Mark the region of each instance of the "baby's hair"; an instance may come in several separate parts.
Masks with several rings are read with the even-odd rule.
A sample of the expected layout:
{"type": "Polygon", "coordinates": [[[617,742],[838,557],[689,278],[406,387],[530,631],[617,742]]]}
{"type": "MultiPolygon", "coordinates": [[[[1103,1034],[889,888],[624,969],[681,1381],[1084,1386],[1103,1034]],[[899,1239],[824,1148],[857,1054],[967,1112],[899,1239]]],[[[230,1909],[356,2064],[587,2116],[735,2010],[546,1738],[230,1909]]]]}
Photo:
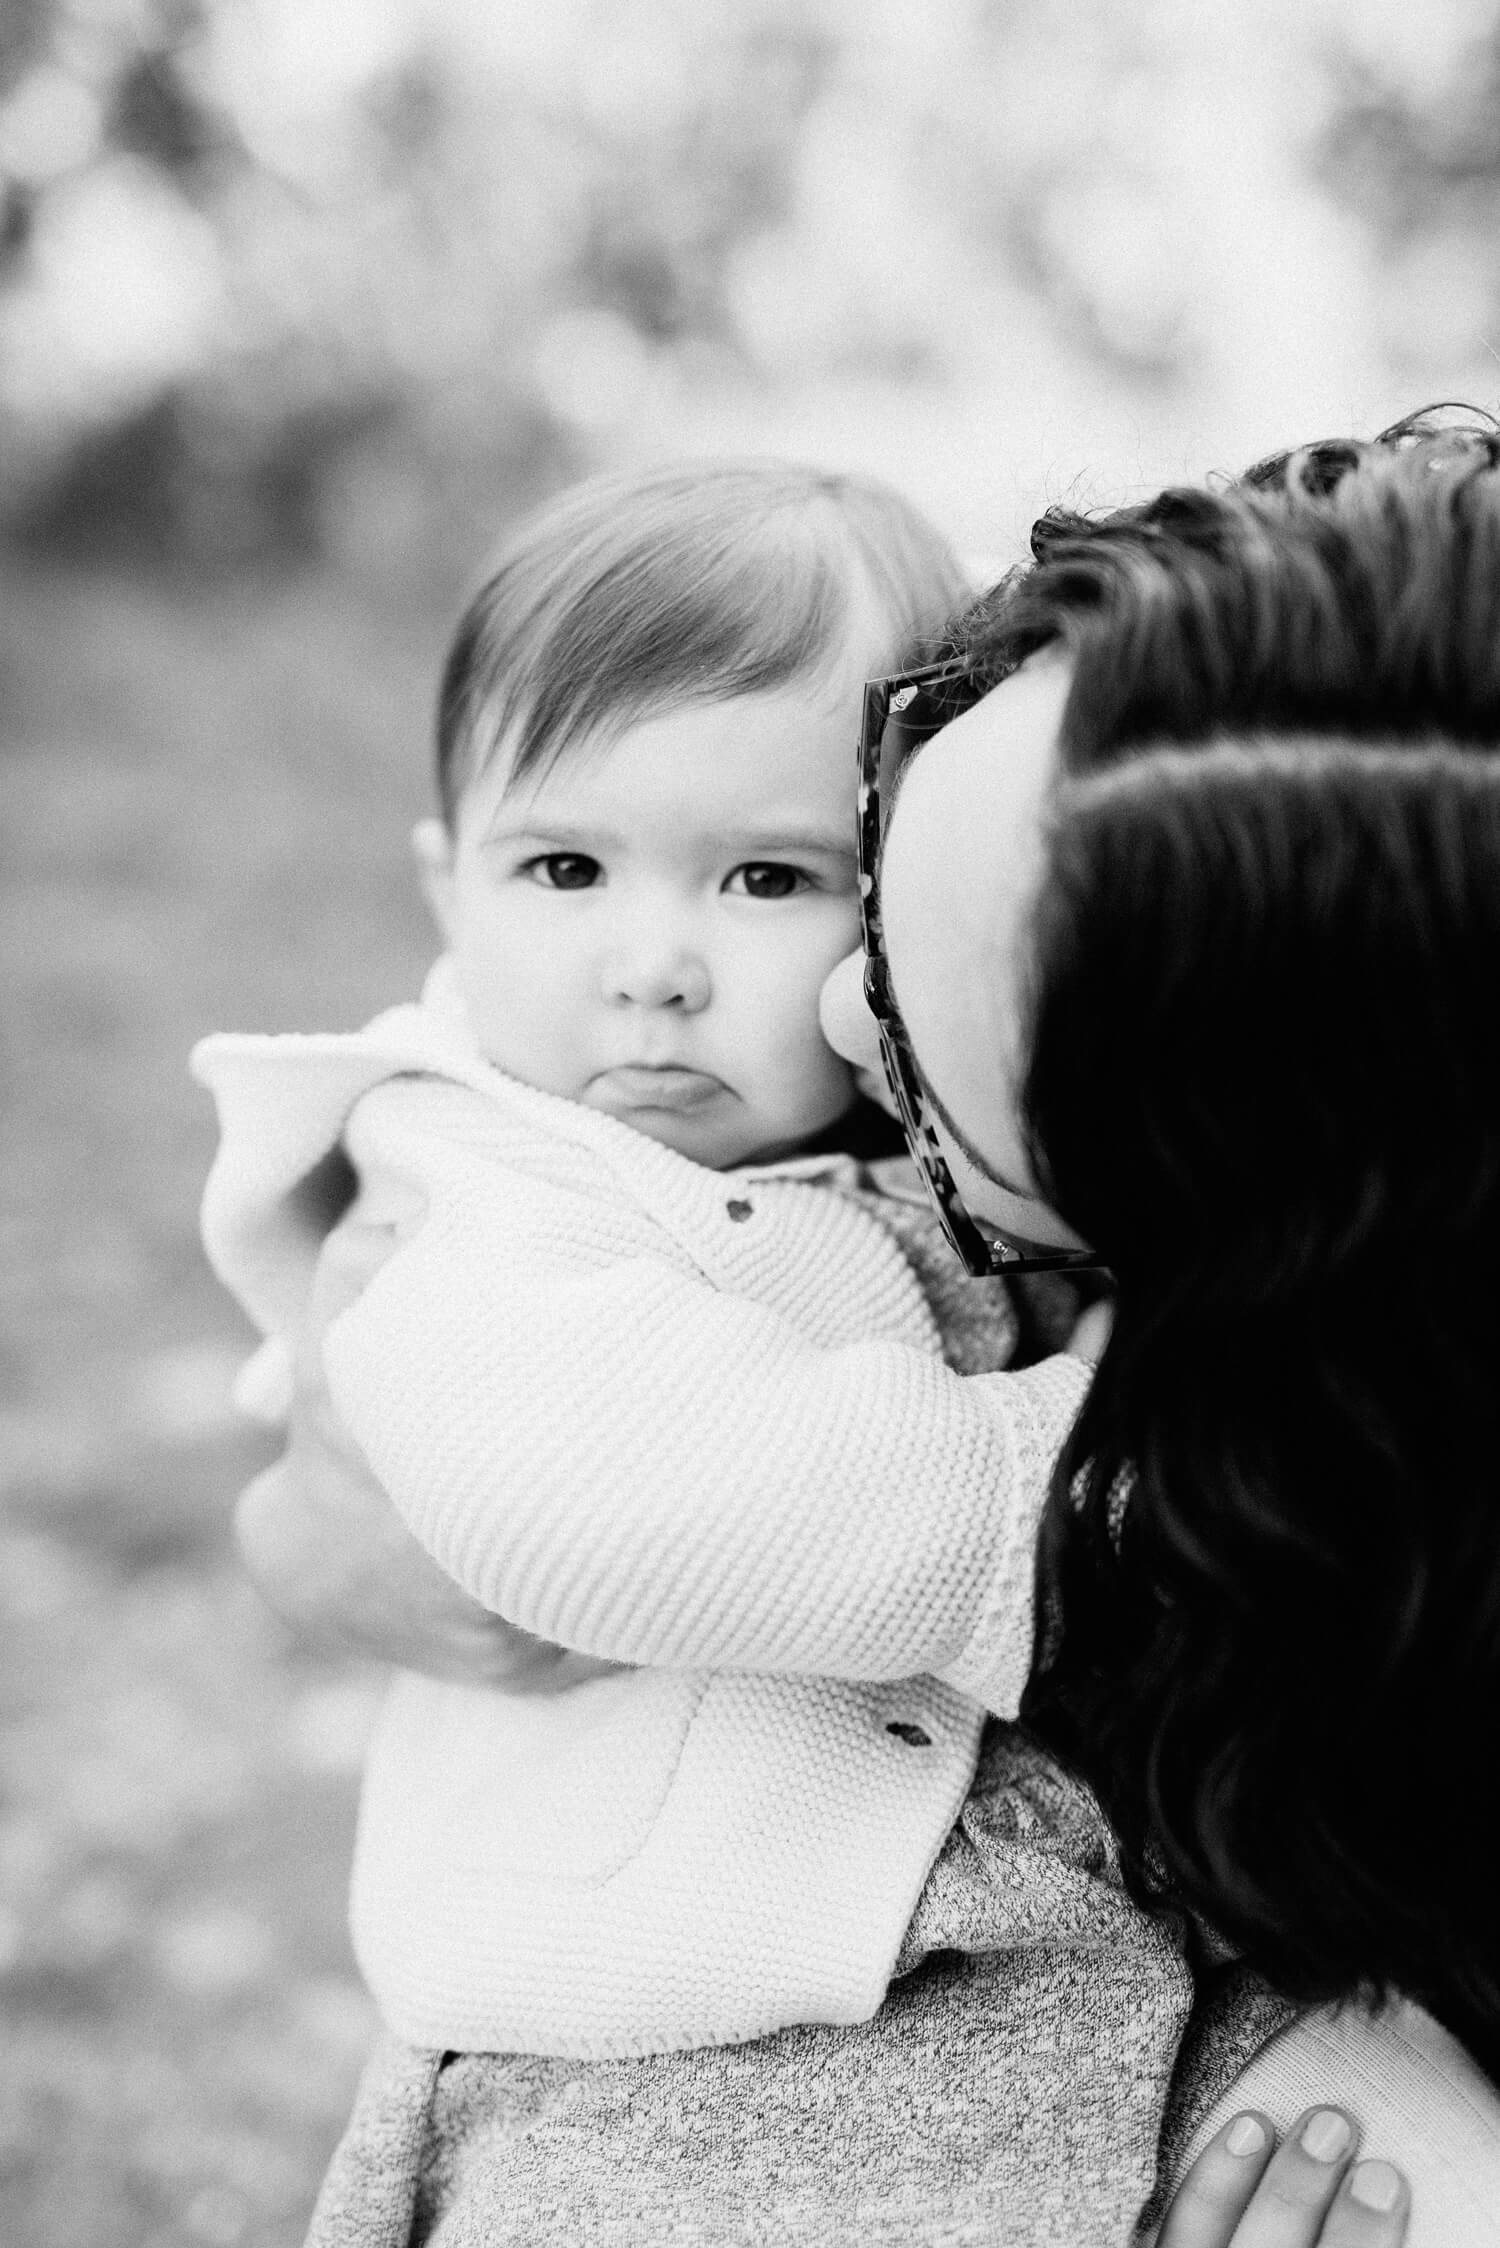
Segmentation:
{"type": "Polygon", "coordinates": [[[693,461],[589,480],[567,491],[528,518],[510,538],[459,622],[444,669],[437,715],[437,779],[443,814],[451,830],[464,794],[503,740],[511,749],[508,783],[545,768],[579,742],[685,706],[770,691],[818,670],[838,655],[860,591],[867,591],[886,627],[868,658],[873,672],[897,669],[922,650],[969,591],[947,542],[902,495],[875,479],[754,460],[693,461]]]}

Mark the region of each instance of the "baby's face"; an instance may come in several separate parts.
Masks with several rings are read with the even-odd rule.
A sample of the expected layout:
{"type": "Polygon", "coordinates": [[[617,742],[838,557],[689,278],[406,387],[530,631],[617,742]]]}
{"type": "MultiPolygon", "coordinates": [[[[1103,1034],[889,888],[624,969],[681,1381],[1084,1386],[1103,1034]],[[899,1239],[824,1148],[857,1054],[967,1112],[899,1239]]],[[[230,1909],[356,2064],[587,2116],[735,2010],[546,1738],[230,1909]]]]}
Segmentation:
{"type": "Polygon", "coordinates": [[[431,822],[418,835],[428,893],[447,939],[485,1058],[516,1078],[609,1114],[703,1165],[720,1169],[785,1152],[835,1121],[853,1099],[852,1072],[822,1038],[817,1004],[824,977],[858,939],[852,784],[860,665],[851,657],[835,673],[766,693],[687,708],[636,723],[614,741],[571,748],[554,768],[507,791],[504,746],[466,794],[454,839],[431,822]]]}

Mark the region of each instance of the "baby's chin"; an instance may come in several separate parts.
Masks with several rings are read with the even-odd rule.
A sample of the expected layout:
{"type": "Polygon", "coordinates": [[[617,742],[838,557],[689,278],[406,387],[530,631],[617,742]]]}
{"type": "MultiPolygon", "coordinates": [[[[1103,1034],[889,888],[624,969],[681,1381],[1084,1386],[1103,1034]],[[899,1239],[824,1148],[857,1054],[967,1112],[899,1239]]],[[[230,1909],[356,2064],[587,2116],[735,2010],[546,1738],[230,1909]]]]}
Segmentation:
{"type": "Polygon", "coordinates": [[[578,1097],[582,1105],[613,1118],[618,1123],[708,1169],[729,1169],[749,1160],[755,1134],[744,1115],[733,1113],[737,1105],[726,1099],[689,1112],[669,1107],[655,1107],[618,1100],[596,1086],[587,1086],[578,1097]]]}
{"type": "Polygon", "coordinates": [[[719,1171],[766,1165],[793,1158],[831,1129],[831,1123],[809,1124],[805,1129],[788,1131],[748,1114],[738,1102],[726,1102],[688,1115],[668,1109],[626,1108],[608,1099],[586,1093],[583,1103],[704,1168],[719,1171]]]}
{"type": "Polygon", "coordinates": [[[651,1116],[617,1117],[635,1130],[704,1168],[719,1172],[772,1163],[797,1154],[807,1140],[818,1136],[812,1133],[794,1137],[770,1137],[766,1134],[687,1129],[692,1120],[651,1116]]]}
{"type": "Polygon", "coordinates": [[[705,1168],[719,1170],[733,1168],[750,1158],[740,1152],[741,1142],[727,1133],[710,1129],[701,1120],[662,1115],[652,1112],[623,1115],[616,1111],[608,1111],[631,1129],[705,1168]]]}

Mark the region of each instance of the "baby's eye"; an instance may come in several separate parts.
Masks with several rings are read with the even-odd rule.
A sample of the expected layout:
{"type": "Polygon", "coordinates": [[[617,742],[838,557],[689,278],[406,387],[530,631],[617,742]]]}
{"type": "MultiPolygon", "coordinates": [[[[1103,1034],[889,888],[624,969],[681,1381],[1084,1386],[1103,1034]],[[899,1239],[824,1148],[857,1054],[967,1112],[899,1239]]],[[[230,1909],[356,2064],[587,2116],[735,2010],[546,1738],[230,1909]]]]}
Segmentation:
{"type": "Polygon", "coordinates": [[[809,887],[809,877],[796,867],[774,862],[749,862],[734,869],[726,880],[725,889],[759,900],[778,900],[787,898],[809,887]]]}
{"type": "Polygon", "coordinates": [[[589,855],[578,853],[550,853],[528,860],[521,871],[543,886],[557,890],[578,891],[593,886],[603,871],[598,861],[589,855]]]}

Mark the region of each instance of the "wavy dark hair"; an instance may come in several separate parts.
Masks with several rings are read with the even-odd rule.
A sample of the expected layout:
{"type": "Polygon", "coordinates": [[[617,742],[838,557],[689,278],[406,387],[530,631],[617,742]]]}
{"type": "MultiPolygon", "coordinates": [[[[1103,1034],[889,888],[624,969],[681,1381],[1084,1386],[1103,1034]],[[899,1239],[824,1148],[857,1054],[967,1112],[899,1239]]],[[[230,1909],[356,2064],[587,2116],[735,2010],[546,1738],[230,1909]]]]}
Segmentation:
{"type": "Polygon", "coordinates": [[[1306,447],[1221,490],[1180,489],[1096,523],[1053,514],[1036,528],[1036,566],[969,614],[966,643],[995,676],[1049,645],[1072,660],[1046,878],[1038,897],[1026,1116],[1035,1167],[1058,1211],[1106,1256],[1119,1282],[1116,1324],[1057,1475],[1040,1556],[1040,1638],[1025,1717],[1100,1793],[1142,1894],[1195,1908],[1292,1997],[1311,2002],[1398,1989],[1423,2001],[1500,2077],[1500,1897],[1489,1805],[1500,1757],[1500,434],[1478,419],[1453,430],[1416,418],[1375,441],[1306,447]]]}

